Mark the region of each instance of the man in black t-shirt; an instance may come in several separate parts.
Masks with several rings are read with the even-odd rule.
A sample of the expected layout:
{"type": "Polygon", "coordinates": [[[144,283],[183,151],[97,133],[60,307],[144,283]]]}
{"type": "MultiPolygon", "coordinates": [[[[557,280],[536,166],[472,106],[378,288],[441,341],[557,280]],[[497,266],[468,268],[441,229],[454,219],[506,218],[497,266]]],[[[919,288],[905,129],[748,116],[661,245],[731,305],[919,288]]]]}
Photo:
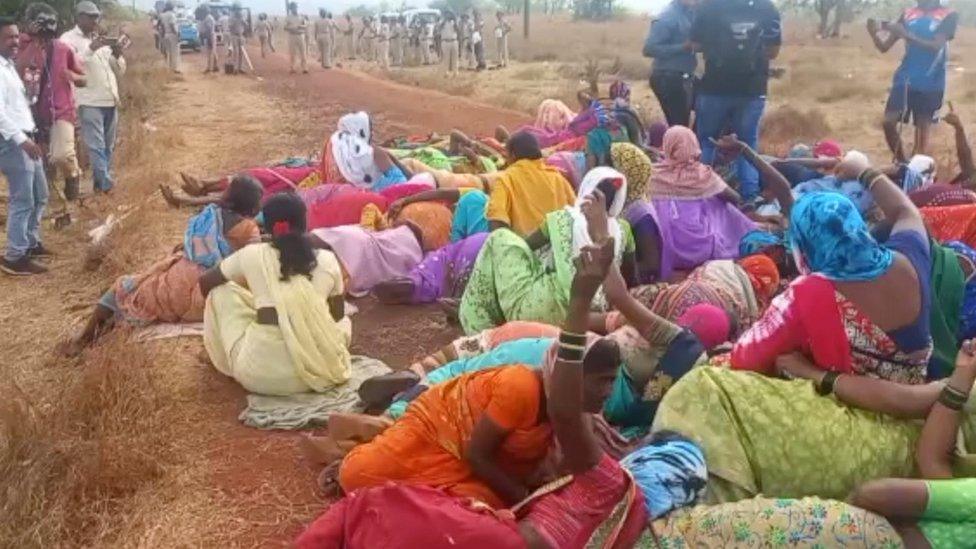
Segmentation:
{"type": "MultiPolygon", "coordinates": [[[[705,62],[705,73],[699,85],[696,106],[696,131],[703,150],[702,160],[707,163],[713,162],[716,148],[711,140],[731,131],[752,148],[757,149],[759,137],[759,124],[765,107],[769,72],[769,61],[778,55],[781,42],[780,14],[770,0],[706,0],[700,7],[691,29],[690,39],[697,51],[702,51],[705,62]]],[[[741,185],[740,194],[746,199],[755,198],[760,190],[758,171],[743,159],[739,159],[735,168],[741,185]]]]}

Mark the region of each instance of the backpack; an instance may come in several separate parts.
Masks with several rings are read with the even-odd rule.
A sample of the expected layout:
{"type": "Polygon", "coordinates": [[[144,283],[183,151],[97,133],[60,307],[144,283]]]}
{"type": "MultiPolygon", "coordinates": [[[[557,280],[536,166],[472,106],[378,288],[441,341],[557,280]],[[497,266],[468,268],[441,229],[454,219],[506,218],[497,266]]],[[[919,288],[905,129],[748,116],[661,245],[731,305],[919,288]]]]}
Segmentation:
{"type": "Polygon", "coordinates": [[[753,73],[760,69],[760,64],[764,54],[763,49],[762,25],[751,10],[742,10],[747,13],[727,13],[715,28],[716,34],[714,43],[715,47],[708,57],[708,61],[711,66],[725,73],[753,73]]]}

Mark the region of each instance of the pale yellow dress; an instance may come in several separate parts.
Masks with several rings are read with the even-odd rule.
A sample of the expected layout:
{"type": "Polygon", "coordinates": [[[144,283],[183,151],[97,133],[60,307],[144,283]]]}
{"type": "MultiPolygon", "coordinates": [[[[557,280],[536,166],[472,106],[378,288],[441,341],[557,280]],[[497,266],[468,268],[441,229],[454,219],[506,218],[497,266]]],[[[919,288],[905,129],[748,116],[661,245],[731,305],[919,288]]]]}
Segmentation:
{"type": "Polygon", "coordinates": [[[311,391],[320,392],[348,381],[350,374],[350,355],[348,349],[351,338],[351,325],[347,317],[337,322],[331,317],[327,298],[343,295],[342,275],[338,261],[332,251],[318,250],[316,267],[310,277],[292,276],[286,281],[281,281],[278,251],[268,243],[247,246],[222,261],[219,268],[229,282],[211,290],[207,298],[204,319],[204,344],[211,360],[218,371],[233,378],[250,392],[271,395],[287,395],[311,391]],[[278,326],[257,323],[257,309],[274,306],[278,316],[278,326]]]}

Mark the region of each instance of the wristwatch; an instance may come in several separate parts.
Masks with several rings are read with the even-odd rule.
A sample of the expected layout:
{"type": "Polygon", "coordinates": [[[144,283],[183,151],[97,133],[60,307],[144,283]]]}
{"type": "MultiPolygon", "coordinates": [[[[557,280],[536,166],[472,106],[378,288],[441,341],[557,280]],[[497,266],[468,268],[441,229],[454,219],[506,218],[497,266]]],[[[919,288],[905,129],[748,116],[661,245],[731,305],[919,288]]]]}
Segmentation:
{"type": "Polygon", "coordinates": [[[816,391],[819,395],[824,396],[829,395],[833,393],[835,383],[840,374],[836,372],[827,372],[816,386],[816,391]]]}

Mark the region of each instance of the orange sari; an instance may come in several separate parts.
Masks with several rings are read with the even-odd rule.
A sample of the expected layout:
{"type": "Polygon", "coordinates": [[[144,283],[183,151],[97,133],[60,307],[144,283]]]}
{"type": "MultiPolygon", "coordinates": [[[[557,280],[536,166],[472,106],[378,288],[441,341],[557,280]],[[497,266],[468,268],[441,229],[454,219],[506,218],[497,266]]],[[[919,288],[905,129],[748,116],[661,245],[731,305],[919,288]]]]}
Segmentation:
{"type": "Polygon", "coordinates": [[[971,247],[976,247],[976,204],[937,207],[922,207],[920,211],[933,238],[940,242],[955,240],[961,241],[971,247]]]}
{"type": "Polygon", "coordinates": [[[450,243],[450,234],[453,214],[449,208],[439,202],[424,201],[410,204],[402,209],[394,221],[400,220],[411,221],[421,229],[423,250],[427,252],[439,249],[450,243]]]}
{"type": "Polygon", "coordinates": [[[539,408],[544,405],[541,380],[538,373],[525,366],[515,365],[478,371],[463,375],[431,388],[414,401],[400,420],[369,443],[356,447],[345,458],[339,472],[339,483],[347,494],[359,488],[381,485],[388,481],[441,488],[453,495],[471,497],[497,508],[505,508],[505,502],[488,486],[473,473],[465,458],[465,448],[478,421],[485,415],[508,432],[494,459],[505,472],[522,481],[530,476],[546,456],[553,439],[549,423],[539,423],[539,408]]]}

